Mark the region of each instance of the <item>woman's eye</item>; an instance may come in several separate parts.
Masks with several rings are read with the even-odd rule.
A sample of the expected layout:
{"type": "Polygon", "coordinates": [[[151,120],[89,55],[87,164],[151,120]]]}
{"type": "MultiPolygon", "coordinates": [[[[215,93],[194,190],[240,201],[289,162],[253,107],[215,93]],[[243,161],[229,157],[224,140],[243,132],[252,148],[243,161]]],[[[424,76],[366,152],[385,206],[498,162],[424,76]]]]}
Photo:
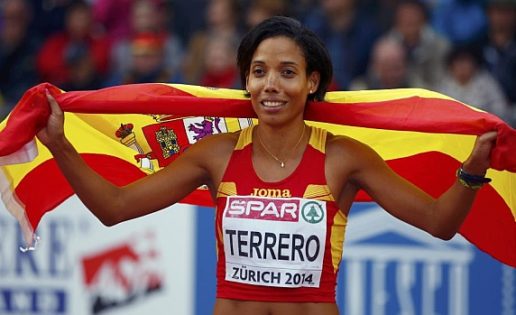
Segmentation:
{"type": "Polygon", "coordinates": [[[296,75],[294,74],[296,73],[292,70],[288,69],[284,70],[283,69],[282,73],[284,76],[289,77],[296,75]]]}
{"type": "Polygon", "coordinates": [[[260,68],[257,68],[253,70],[253,74],[256,76],[259,76],[264,74],[264,70],[260,68]]]}

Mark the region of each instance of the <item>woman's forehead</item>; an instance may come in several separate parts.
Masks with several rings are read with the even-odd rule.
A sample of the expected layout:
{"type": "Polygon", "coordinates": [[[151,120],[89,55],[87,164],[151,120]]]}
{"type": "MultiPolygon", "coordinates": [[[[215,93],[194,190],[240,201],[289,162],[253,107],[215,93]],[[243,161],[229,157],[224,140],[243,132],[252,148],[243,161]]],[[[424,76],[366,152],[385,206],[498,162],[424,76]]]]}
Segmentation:
{"type": "Polygon", "coordinates": [[[305,58],[302,50],[296,42],[292,39],[285,36],[278,36],[265,39],[258,45],[253,55],[252,62],[260,61],[261,62],[266,62],[272,60],[284,62],[289,62],[300,63],[305,64],[305,58]]]}

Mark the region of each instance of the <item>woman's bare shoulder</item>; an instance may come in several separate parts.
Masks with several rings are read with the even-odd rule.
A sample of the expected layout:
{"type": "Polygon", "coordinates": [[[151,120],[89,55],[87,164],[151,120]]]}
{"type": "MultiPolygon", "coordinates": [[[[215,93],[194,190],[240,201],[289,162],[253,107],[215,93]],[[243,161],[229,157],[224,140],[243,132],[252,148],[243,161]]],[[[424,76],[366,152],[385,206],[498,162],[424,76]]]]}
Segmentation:
{"type": "Polygon", "coordinates": [[[327,160],[327,165],[331,171],[339,175],[342,175],[352,182],[362,182],[363,176],[370,173],[371,171],[378,172],[385,170],[385,162],[379,154],[372,148],[368,145],[358,140],[348,136],[338,136],[332,135],[328,137],[327,146],[327,152],[326,156],[327,160]]]}
{"type": "Polygon", "coordinates": [[[327,160],[332,168],[339,167],[344,167],[346,172],[352,172],[378,166],[384,163],[380,155],[372,148],[368,145],[358,140],[348,136],[334,135],[329,134],[326,146],[326,154],[327,160]]]}
{"type": "Polygon", "coordinates": [[[327,155],[331,157],[335,155],[341,158],[346,157],[359,158],[374,153],[373,149],[364,143],[358,140],[348,136],[340,135],[335,135],[328,133],[326,148],[327,155]]]}
{"type": "Polygon", "coordinates": [[[187,150],[192,152],[187,152],[192,158],[193,162],[198,164],[201,167],[206,170],[209,179],[207,183],[212,189],[216,189],[218,186],[231,157],[231,155],[239,139],[240,132],[232,132],[212,135],[204,138],[187,150]]]}
{"type": "Polygon", "coordinates": [[[226,150],[232,151],[236,144],[240,134],[240,130],[235,132],[223,133],[211,135],[203,139],[195,144],[204,147],[209,147],[215,150],[228,151],[226,150]]]}
{"type": "Polygon", "coordinates": [[[230,133],[224,133],[211,135],[204,138],[197,142],[193,145],[185,152],[190,156],[194,156],[198,158],[202,161],[207,161],[209,164],[215,160],[224,160],[228,159],[232,152],[238,140],[240,132],[232,132],[230,133]]]}

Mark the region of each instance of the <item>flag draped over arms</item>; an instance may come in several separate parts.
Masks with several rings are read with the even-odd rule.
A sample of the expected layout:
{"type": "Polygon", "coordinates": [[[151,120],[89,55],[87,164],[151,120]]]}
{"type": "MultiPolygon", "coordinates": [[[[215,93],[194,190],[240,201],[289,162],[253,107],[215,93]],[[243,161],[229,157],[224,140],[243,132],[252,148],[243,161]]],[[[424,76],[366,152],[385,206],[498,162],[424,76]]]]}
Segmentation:
{"type": "MultiPolygon", "coordinates": [[[[47,82],[28,90],[9,116],[0,126],[0,190],[3,202],[20,223],[26,241],[30,244],[35,230],[43,215],[74,194],[48,151],[35,140],[35,135],[46,123],[50,111],[45,94],[46,88],[53,94],[66,114],[65,127],[67,136],[88,164],[105,178],[118,185],[126,185],[166,166],[191,145],[206,136],[217,133],[238,131],[256,122],[250,101],[241,90],[214,89],[195,86],[157,83],[119,86],[91,91],[64,92],[47,82]]],[[[308,103],[304,116],[309,124],[325,128],[334,134],[350,136],[369,145],[383,157],[392,169],[436,198],[455,182],[455,171],[470,153],[477,135],[493,130],[498,132],[497,143],[492,153],[491,168],[486,175],[494,180],[479,190],[472,208],[460,230],[461,234],[479,248],[504,263],[516,267],[516,131],[495,116],[473,108],[441,94],[421,89],[397,89],[327,93],[325,101],[308,103]]],[[[214,205],[207,190],[201,187],[183,199],[185,203],[207,206],[214,205]]],[[[370,197],[362,191],[357,195],[356,201],[371,201],[370,197]]]]}

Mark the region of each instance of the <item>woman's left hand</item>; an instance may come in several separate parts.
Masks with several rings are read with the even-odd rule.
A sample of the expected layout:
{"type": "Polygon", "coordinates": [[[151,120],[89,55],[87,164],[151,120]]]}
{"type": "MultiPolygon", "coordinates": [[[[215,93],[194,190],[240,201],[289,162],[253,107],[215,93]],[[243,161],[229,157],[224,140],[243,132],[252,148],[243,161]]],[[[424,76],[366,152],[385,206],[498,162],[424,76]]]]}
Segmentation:
{"type": "Polygon", "coordinates": [[[490,165],[490,157],[491,151],[495,144],[496,143],[497,133],[496,131],[490,131],[478,136],[476,140],[472,151],[470,155],[467,159],[463,164],[464,171],[470,174],[483,176],[486,172],[490,165]]]}

